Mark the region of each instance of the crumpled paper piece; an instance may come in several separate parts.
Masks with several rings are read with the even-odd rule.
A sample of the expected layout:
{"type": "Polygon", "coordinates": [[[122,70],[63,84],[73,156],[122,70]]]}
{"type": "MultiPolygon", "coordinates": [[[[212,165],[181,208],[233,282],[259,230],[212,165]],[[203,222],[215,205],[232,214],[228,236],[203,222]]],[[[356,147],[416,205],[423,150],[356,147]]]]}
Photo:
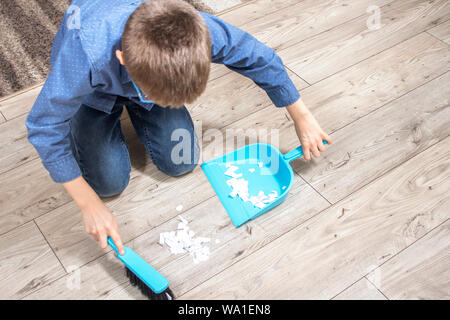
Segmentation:
{"type": "Polygon", "coordinates": [[[195,237],[195,232],[191,230],[188,226],[188,221],[180,215],[179,218],[181,222],[179,223],[176,231],[164,232],[160,234],[159,244],[168,246],[169,249],[172,254],[182,254],[187,252],[193,257],[194,263],[197,263],[208,260],[210,253],[209,247],[204,245],[204,243],[210,243],[210,238],[200,237],[195,237]]]}
{"type": "Polygon", "coordinates": [[[240,169],[236,166],[232,166],[228,167],[228,168],[224,174],[233,178],[238,178],[242,177],[242,174],[238,174],[237,175],[236,170],[240,169]]]}
{"type": "Polygon", "coordinates": [[[226,183],[232,188],[232,190],[229,195],[233,198],[239,197],[245,202],[250,201],[254,206],[262,209],[268,204],[274,201],[278,196],[277,191],[273,191],[267,195],[262,190],[255,196],[250,196],[248,189],[248,181],[242,178],[242,174],[235,173],[239,168],[236,166],[230,166],[224,174],[233,178],[228,179],[226,183]]]}

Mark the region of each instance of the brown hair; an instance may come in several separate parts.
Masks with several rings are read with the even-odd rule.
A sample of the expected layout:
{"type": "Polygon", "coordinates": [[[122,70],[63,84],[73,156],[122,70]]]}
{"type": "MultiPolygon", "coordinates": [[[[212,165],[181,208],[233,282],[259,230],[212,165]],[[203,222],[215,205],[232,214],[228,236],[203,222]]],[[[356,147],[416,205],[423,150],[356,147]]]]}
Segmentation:
{"type": "Polygon", "coordinates": [[[151,0],[142,3],[133,13],[127,21],[122,38],[123,57],[125,66],[131,78],[150,99],[163,106],[179,107],[186,103],[192,103],[204,92],[209,76],[211,60],[211,43],[209,31],[201,15],[189,4],[180,0],[151,0]]]}

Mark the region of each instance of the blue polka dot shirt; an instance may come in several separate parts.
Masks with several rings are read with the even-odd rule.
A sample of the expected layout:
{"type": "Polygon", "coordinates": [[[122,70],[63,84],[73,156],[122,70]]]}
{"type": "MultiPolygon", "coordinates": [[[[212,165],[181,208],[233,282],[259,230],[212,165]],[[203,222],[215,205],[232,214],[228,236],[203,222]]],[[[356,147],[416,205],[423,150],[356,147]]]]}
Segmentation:
{"type": "MultiPolygon", "coordinates": [[[[125,24],[129,17],[144,0],[74,0],[67,10],[53,43],[50,62],[51,70],[43,87],[26,120],[29,140],[36,149],[45,167],[54,181],[61,183],[75,179],[81,175],[80,169],[71,151],[69,136],[70,128],[69,121],[82,104],[110,114],[118,96],[128,97],[149,111],[153,105],[140,101],[124,66],[120,64],[115,55],[115,51],[121,48],[121,37],[125,24]]],[[[273,50],[242,30],[210,14],[200,12],[210,30],[212,47],[212,62],[226,65],[230,69],[250,78],[266,92],[276,107],[284,107],[292,104],[300,98],[300,94],[289,77],[281,59],[273,50]]]]}

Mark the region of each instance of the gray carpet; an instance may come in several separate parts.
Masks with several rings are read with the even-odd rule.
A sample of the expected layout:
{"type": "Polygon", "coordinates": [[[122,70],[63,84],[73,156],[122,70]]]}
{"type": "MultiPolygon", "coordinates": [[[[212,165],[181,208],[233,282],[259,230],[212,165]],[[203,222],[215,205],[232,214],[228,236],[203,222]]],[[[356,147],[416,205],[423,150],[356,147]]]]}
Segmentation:
{"type": "MultiPolygon", "coordinates": [[[[46,77],[49,71],[49,59],[52,42],[65,11],[71,1],[67,0],[0,0],[0,98],[42,82],[46,77]]],[[[242,0],[184,0],[191,3],[199,10],[213,13],[230,7],[239,4],[242,0]]]]}

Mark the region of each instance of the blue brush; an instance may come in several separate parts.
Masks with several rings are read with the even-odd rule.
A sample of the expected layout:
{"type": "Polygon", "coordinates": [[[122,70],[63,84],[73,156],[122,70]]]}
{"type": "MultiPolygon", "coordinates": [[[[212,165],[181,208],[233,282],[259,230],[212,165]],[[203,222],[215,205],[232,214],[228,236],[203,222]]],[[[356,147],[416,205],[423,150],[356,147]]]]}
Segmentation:
{"type": "Polygon", "coordinates": [[[133,286],[138,286],[142,293],[151,300],[171,300],[175,297],[170,289],[168,280],[164,277],[130,248],[124,246],[125,253],[120,256],[118,249],[112,239],[108,237],[107,241],[117,254],[117,256],[124,264],[126,268],[126,274],[133,286]]]}

